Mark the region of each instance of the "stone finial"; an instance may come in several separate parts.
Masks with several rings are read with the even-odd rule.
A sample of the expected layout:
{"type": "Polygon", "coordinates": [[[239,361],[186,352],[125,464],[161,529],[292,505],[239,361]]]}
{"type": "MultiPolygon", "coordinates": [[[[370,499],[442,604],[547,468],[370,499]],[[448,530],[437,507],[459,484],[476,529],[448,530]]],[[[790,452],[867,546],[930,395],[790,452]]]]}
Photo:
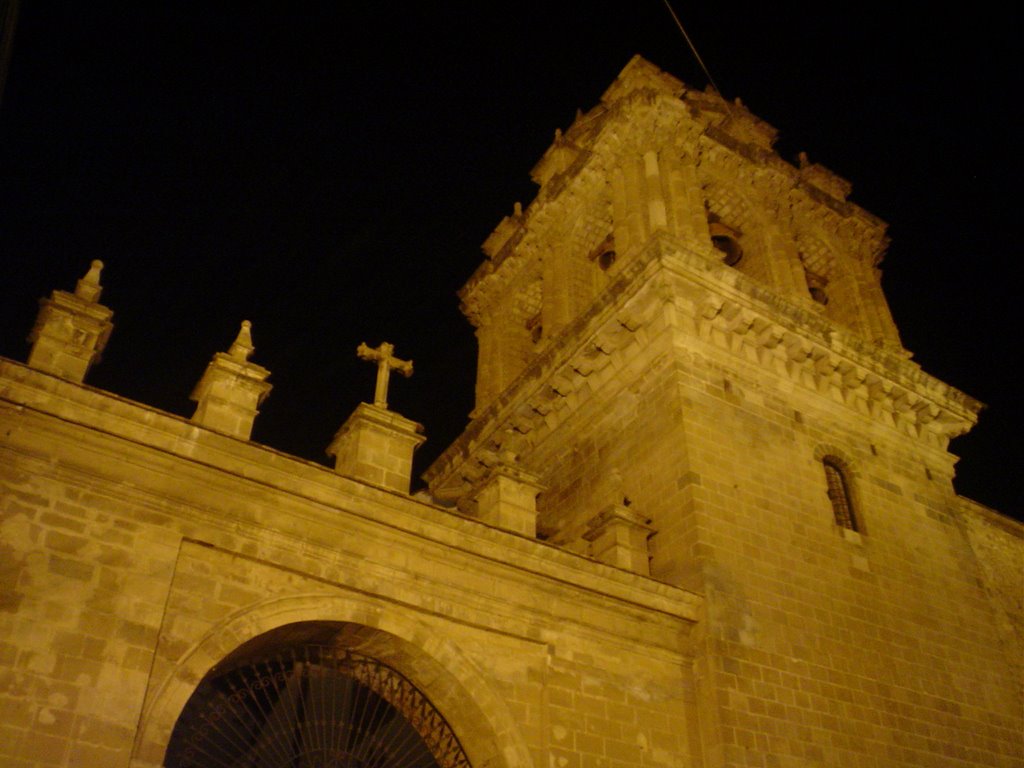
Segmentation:
{"type": "Polygon", "coordinates": [[[254,349],[251,334],[251,322],[247,320],[243,320],[238,335],[228,351],[228,355],[239,362],[247,362],[254,349]]]}
{"type": "Polygon", "coordinates": [[[77,382],[82,382],[91,365],[99,361],[113,328],[111,310],[97,303],[102,289],[99,280],[103,263],[97,260],[92,262],[89,270],[78,282],[74,293],[63,291],[54,291],[49,299],[41,299],[38,317],[28,340],[32,345],[28,361],[28,366],[77,382]]]}
{"type": "Polygon", "coordinates": [[[357,347],[357,354],[361,359],[376,362],[378,366],[375,390],[374,405],[383,409],[387,409],[387,396],[390,374],[393,369],[406,377],[410,377],[413,372],[413,361],[403,361],[392,355],[395,346],[387,342],[383,342],[375,349],[371,348],[364,342],[357,347]]]}
{"type": "Polygon", "coordinates": [[[612,503],[616,505],[629,506],[630,502],[626,492],[624,479],[620,470],[616,467],[612,467],[608,472],[605,480],[607,488],[610,494],[612,503]]]}
{"type": "Polygon", "coordinates": [[[86,301],[94,303],[98,301],[103,288],[100,283],[100,274],[104,266],[102,261],[98,260],[93,260],[88,271],[77,283],[75,291],[75,295],[86,301]]]}
{"type": "Polygon", "coordinates": [[[272,387],[266,380],[269,375],[268,370],[247,360],[254,350],[251,335],[251,323],[247,320],[242,322],[239,333],[227,353],[216,353],[190,396],[198,404],[192,420],[195,424],[245,440],[250,438],[258,407],[268,395],[272,387]]]}
{"type": "Polygon", "coordinates": [[[799,176],[803,181],[825,192],[840,201],[845,201],[852,191],[852,184],[821,164],[812,162],[806,152],[799,152],[797,156],[799,176]]]}

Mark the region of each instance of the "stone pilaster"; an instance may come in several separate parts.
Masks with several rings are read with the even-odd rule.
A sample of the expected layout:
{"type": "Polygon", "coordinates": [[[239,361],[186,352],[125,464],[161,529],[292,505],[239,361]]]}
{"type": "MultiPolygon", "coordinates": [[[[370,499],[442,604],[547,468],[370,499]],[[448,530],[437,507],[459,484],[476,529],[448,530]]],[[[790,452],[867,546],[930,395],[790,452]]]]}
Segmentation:
{"type": "Polygon", "coordinates": [[[643,575],[649,575],[649,560],[647,540],[653,530],[641,515],[621,504],[612,504],[588,522],[588,530],[584,537],[590,543],[591,555],[599,561],[643,575]]]}
{"type": "Polygon", "coordinates": [[[113,329],[111,310],[99,303],[102,287],[99,281],[103,264],[96,259],[83,279],[79,279],[74,293],[55,290],[49,299],[42,299],[36,323],[29,337],[32,346],[28,361],[29,366],[75,382],[82,382],[91,365],[97,363],[113,329]]]}
{"type": "Polygon", "coordinates": [[[426,439],[422,434],[423,426],[385,408],[361,402],[354,412],[338,431],[327,449],[327,454],[336,459],[335,470],[339,474],[402,493],[409,493],[413,453],[426,439]]]}
{"type": "Polygon", "coordinates": [[[253,349],[249,321],[244,321],[238,336],[227,353],[217,353],[209,364],[201,379],[191,394],[191,399],[198,404],[191,421],[201,426],[245,440],[250,438],[258,407],[270,392],[272,385],[266,381],[270,371],[247,360],[253,349]]]}
{"type": "Polygon", "coordinates": [[[481,486],[476,496],[478,516],[482,521],[500,528],[532,538],[536,537],[536,524],[537,514],[536,497],[544,488],[534,475],[506,466],[498,466],[493,468],[481,486]]]}

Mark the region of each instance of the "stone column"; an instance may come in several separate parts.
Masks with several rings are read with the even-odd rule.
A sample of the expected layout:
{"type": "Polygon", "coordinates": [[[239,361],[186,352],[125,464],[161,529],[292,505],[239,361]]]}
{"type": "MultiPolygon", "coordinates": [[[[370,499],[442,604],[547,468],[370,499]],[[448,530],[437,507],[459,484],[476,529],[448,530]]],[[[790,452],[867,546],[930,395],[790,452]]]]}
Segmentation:
{"type": "Polygon", "coordinates": [[[622,504],[614,504],[607,507],[588,523],[589,530],[583,536],[590,544],[591,556],[604,563],[644,575],[649,575],[649,558],[647,540],[653,530],[642,516],[622,504]]]}
{"type": "Polygon", "coordinates": [[[99,281],[103,263],[96,260],[83,278],[79,280],[74,293],[53,291],[51,298],[40,300],[40,311],[28,341],[32,344],[28,361],[30,367],[76,382],[82,382],[91,365],[98,361],[112,331],[112,311],[98,302],[102,288],[99,281]]]}
{"type": "Polygon", "coordinates": [[[476,495],[478,516],[480,520],[500,528],[532,538],[536,538],[536,524],[537,514],[536,497],[544,488],[534,475],[507,466],[499,465],[491,470],[476,495]]]}
{"type": "Polygon", "coordinates": [[[497,394],[496,384],[500,378],[499,345],[496,330],[492,321],[489,317],[486,321],[480,320],[475,332],[478,345],[478,357],[475,387],[475,398],[473,410],[469,418],[474,418],[487,407],[497,394]]]}
{"type": "Polygon", "coordinates": [[[191,399],[198,404],[191,421],[201,426],[245,440],[250,438],[258,407],[270,392],[272,385],[264,380],[270,375],[268,370],[247,360],[254,349],[251,339],[251,323],[244,321],[238,334],[228,353],[217,353],[209,364],[201,379],[192,392],[191,399]]]}
{"type": "Polygon", "coordinates": [[[710,237],[709,228],[703,193],[697,171],[697,161],[692,153],[684,153],[682,149],[676,149],[662,152],[661,159],[665,174],[668,180],[666,197],[670,212],[670,232],[691,249],[701,252],[708,251],[710,237]]]}
{"type": "Polygon", "coordinates": [[[384,408],[361,402],[353,413],[337,432],[327,450],[327,454],[336,458],[335,471],[342,475],[405,494],[409,493],[413,453],[427,439],[421,434],[424,429],[421,425],[384,408]]]}
{"type": "Polygon", "coordinates": [[[647,240],[646,213],[644,206],[643,185],[644,176],[642,159],[630,155],[622,158],[620,166],[614,169],[611,175],[611,182],[614,238],[620,258],[631,255],[640,249],[647,240]]]}

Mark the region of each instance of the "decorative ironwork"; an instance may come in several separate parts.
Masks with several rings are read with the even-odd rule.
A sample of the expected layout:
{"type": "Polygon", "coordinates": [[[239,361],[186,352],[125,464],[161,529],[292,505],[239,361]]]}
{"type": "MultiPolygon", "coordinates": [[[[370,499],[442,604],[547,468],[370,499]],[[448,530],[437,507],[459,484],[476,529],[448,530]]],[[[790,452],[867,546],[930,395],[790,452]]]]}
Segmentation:
{"type": "Polygon", "coordinates": [[[377,660],[346,649],[305,644],[222,671],[215,669],[205,678],[187,704],[173,732],[165,761],[166,768],[472,768],[451,727],[422,692],[400,673],[377,660]]]}
{"type": "Polygon", "coordinates": [[[835,518],[838,525],[856,532],[858,527],[849,490],[844,471],[838,459],[830,456],[822,460],[827,483],[827,493],[832,505],[835,518]]]}

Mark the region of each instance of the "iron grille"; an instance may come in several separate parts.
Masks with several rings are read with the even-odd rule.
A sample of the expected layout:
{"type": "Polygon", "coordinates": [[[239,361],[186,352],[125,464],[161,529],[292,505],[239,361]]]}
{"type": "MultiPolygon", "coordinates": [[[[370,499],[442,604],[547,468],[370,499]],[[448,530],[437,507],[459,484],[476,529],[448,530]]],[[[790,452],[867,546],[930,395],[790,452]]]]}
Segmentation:
{"type": "Polygon", "coordinates": [[[837,524],[853,531],[858,530],[851,500],[844,473],[837,461],[827,456],[823,461],[823,465],[827,482],[827,493],[832,505],[837,524]]]}
{"type": "Polygon", "coordinates": [[[396,670],[376,660],[349,650],[319,645],[303,645],[220,672],[215,670],[199,685],[175,726],[165,761],[166,768],[472,768],[453,730],[422,692],[396,670]]]}

